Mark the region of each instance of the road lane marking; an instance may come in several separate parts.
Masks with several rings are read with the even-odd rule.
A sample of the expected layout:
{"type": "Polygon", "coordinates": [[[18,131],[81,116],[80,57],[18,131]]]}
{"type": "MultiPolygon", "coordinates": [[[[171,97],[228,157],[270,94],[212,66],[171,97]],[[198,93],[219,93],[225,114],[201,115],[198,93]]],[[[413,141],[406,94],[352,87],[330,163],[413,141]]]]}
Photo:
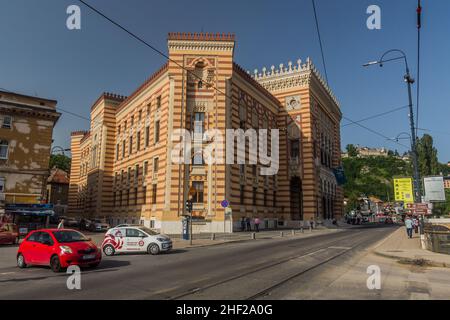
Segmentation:
{"type": "Polygon", "coordinates": [[[17,272],[3,272],[5,273],[0,273],[0,275],[4,275],[13,274],[17,272]]]}
{"type": "Polygon", "coordinates": [[[353,247],[349,247],[337,246],[331,246],[327,248],[330,249],[334,249],[345,250],[349,250],[353,249],[353,247]]]}

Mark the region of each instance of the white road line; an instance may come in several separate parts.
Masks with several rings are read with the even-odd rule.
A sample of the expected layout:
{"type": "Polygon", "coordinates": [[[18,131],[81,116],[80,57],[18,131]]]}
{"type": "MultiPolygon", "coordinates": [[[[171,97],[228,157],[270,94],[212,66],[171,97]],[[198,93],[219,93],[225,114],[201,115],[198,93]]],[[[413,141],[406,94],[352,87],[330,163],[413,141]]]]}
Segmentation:
{"type": "Polygon", "coordinates": [[[0,275],[4,275],[13,274],[17,272],[6,272],[4,273],[0,273],[0,275]]]}
{"type": "Polygon", "coordinates": [[[349,250],[353,249],[353,247],[349,247],[335,246],[331,246],[327,248],[330,249],[334,249],[345,250],[349,250]]]}

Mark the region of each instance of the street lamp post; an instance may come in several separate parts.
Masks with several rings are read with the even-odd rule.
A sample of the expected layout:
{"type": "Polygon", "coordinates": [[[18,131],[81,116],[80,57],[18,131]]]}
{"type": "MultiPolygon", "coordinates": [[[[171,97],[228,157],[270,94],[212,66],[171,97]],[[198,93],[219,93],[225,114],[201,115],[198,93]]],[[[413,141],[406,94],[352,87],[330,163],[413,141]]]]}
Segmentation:
{"type": "Polygon", "coordinates": [[[61,152],[64,156],[66,151],[71,151],[71,149],[69,148],[65,149],[59,146],[54,146],[51,150],[51,154],[54,154],[56,152],[61,152]]]}
{"type": "Polygon", "coordinates": [[[411,153],[413,164],[414,186],[415,202],[420,204],[421,200],[421,194],[420,177],[418,165],[417,152],[417,138],[415,130],[413,109],[412,94],[411,86],[415,81],[410,75],[408,63],[406,55],[402,50],[397,49],[393,49],[385,52],[378,61],[375,61],[364,64],[363,66],[366,67],[374,65],[378,65],[382,67],[384,63],[392,61],[399,60],[403,59],[405,63],[406,71],[404,78],[405,82],[407,83],[409,108],[409,115],[411,135],[411,153]],[[393,52],[400,53],[401,56],[389,59],[385,59],[385,56],[393,52]]]}

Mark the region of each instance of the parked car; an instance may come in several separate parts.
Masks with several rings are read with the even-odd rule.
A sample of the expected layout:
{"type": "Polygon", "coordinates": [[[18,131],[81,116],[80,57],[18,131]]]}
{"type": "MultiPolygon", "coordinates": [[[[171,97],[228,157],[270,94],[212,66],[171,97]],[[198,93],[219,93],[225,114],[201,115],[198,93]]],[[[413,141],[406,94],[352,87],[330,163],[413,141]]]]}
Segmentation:
{"type": "Polygon", "coordinates": [[[24,240],[19,247],[17,254],[17,264],[19,268],[24,268],[30,265],[49,265],[54,272],[59,272],[70,265],[97,267],[101,261],[102,255],[100,250],[91,240],[81,233],[75,230],[67,229],[42,229],[31,232],[24,240]]]}
{"type": "Polygon", "coordinates": [[[64,225],[66,227],[72,228],[75,227],[79,227],[79,219],[68,217],[70,218],[65,218],[64,225]]]}
{"type": "Polygon", "coordinates": [[[106,230],[110,229],[110,225],[103,221],[99,219],[93,219],[89,224],[89,225],[88,229],[93,232],[98,231],[98,232],[103,231],[108,231],[106,230]]]}
{"type": "Polygon", "coordinates": [[[102,246],[102,250],[108,257],[118,253],[133,252],[146,252],[153,255],[159,254],[161,252],[166,252],[172,249],[172,241],[168,236],[160,234],[157,232],[143,226],[126,226],[122,227],[117,227],[110,229],[106,234],[102,246]]]}
{"type": "Polygon", "coordinates": [[[3,223],[5,224],[0,224],[0,244],[17,244],[19,240],[19,234],[17,225],[12,223],[3,223]]]}

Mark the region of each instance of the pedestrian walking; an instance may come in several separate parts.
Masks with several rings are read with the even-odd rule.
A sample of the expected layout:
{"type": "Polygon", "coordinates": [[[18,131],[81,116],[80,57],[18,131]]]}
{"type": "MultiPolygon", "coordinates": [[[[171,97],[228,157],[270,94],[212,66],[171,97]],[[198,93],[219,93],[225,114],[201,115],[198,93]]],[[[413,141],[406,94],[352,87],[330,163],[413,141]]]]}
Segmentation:
{"type": "Polygon", "coordinates": [[[64,229],[64,219],[61,219],[57,227],[57,229],[64,229]]]}
{"type": "Polygon", "coordinates": [[[407,217],[405,221],[405,225],[407,230],[408,239],[409,237],[411,240],[412,236],[413,226],[413,222],[411,218],[409,217],[407,217]]]}
{"type": "Polygon", "coordinates": [[[249,217],[247,217],[246,220],[246,229],[247,231],[251,231],[251,221],[249,217]]]}
{"type": "Polygon", "coordinates": [[[259,232],[259,228],[260,220],[257,216],[254,220],[254,223],[256,232],[259,232]]]}
{"type": "Polygon", "coordinates": [[[310,219],[310,229],[314,229],[314,219],[312,216],[310,219]]]}
{"type": "Polygon", "coordinates": [[[418,232],[419,226],[419,220],[416,218],[414,218],[413,221],[414,227],[414,231],[417,235],[418,232]]]}
{"type": "Polygon", "coordinates": [[[241,231],[245,231],[246,225],[245,217],[242,217],[241,220],[241,231]]]}

